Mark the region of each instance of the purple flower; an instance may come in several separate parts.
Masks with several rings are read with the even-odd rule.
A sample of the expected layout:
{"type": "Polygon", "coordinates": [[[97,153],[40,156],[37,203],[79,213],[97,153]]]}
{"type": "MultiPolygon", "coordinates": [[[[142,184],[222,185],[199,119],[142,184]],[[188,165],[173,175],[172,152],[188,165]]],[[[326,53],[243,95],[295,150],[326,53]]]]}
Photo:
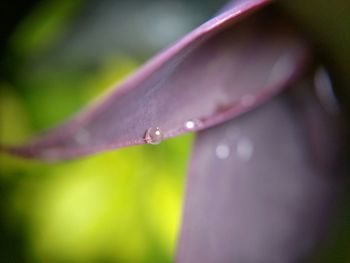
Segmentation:
{"type": "Polygon", "coordinates": [[[116,89],[61,126],[51,130],[23,146],[3,148],[8,152],[25,157],[53,161],[74,158],[107,150],[147,143],[158,144],[163,140],[188,132],[197,132],[189,172],[183,217],[176,258],[177,262],[299,262],[317,245],[328,223],[335,199],[341,170],[338,158],[341,154],[340,139],[341,123],[338,105],[333,94],[331,81],[326,69],[317,62],[312,46],[296,29],[290,21],[270,6],[271,0],[238,0],[230,3],[217,15],[190,33],[178,42],[155,57],[116,89]]]}

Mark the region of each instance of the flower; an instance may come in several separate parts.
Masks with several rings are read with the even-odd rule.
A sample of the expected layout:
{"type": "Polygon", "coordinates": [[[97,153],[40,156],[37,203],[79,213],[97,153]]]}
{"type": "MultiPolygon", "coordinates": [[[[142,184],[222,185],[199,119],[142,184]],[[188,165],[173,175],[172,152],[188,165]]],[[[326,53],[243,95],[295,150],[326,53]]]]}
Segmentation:
{"type": "Polygon", "coordinates": [[[151,60],[130,78],[120,85],[116,91],[108,94],[72,119],[23,146],[5,148],[9,153],[51,161],[73,158],[106,150],[146,143],[157,144],[162,140],[188,132],[198,132],[190,166],[183,221],[177,252],[177,262],[278,262],[299,261],[314,247],[327,223],[335,197],[337,178],[330,176],[338,170],[339,142],[339,122],[338,106],[332,94],[331,82],[327,71],[315,62],[311,45],[288,20],[268,6],[271,0],[240,0],[228,5],[220,13],[151,60]]]}

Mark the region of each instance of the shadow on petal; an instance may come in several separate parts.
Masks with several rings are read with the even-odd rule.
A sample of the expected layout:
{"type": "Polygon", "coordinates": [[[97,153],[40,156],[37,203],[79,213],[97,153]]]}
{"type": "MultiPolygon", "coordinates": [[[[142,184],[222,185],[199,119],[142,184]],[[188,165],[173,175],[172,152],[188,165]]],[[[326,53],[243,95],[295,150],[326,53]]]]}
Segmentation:
{"type": "Polygon", "coordinates": [[[309,82],[285,92],[257,110],[252,111],[226,123],[199,133],[195,145],[188,178],[182,227],[177,250],[177,262],[301,262],[319,242],[327,228],[339,188],[341,170],[339,158],[341,153],[337,118],[324,110],[312,91],[309,82]]]}

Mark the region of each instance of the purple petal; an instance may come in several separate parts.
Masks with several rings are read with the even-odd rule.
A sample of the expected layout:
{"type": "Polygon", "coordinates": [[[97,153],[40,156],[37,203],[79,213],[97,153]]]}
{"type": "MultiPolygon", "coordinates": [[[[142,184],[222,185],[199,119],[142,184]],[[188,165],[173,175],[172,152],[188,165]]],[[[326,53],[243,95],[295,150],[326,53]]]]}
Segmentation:
{"type": "Polygon", "coordinates": [[[24,156],[51,160],[66,159],[110,149],[146,143],[144,137],[147,130],[153,127],[160,127],[164,138],[173,137],[186,132],[200,130],[217,124],[251,109],[278,92],[303,72],[309,58],[308,46],[289,24],[269,10],[242,21],[241,19],[270,1],[239,1],[229,9],[196,29],[173,46],[163,52],[148,63],[115,90],[60,127],[49,132],[23,147],[8,149],[13,153],[24,156]],[[191,119],[195,127],[188,128],[185,123],[191,119]]]}
{"type": "Polygon", "coordinates": [[[339,182],[339,149],[337,124],[333,118],[323,110],[312,92],[304,86],[297,89],[290,90],[257,110],[250,112],[222,125],[200,132],[196,141],[189,173],[182,226],[177,253],[177,262],[300,262],[317,243],[327,225],[329,213],[334,203],[337,181],[339,182]]]}

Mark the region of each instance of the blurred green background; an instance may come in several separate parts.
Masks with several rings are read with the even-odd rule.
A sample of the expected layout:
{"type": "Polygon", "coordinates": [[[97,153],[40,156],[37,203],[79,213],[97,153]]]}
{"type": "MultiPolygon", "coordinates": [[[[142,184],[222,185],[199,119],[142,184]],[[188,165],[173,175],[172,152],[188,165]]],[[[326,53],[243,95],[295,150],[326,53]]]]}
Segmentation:
{"type": "MultiPolygon", "coordinates": [[[[157,146],[134,147],[67,162],[48,164],[1,155],[0,196],[0,262],[172,262],[180,216],[183,187],[192,136],[188,135],[172,140],[168,140],[157,146]]],[[[55,125],[79,110],[95,97],[124,79],[148,58],[205,20],[219,6],[221,2],[200,1],[94,1],[49,0],[36,2],[30,7],[11,32],[1,66],[3,75],[0,81],[1,143],[20,143],[36,133],[55,125]]]]}
{"type": "MultiPolygon", "coordinates": [[[[185,175],[193,136],[187,135],[163,142],[158,146],[141,146],[129,148],[72,161],[50,164],[16,158],[0,154],[0,262],[172,262],[180,217],[185,175]]],[[[196,0],[43,0],[30,2],[21,15],[11,28],[2,51],[0,90],[0,143],[21,143],[32,135],[55,125],[78,111],[94,98],[121,81],[152,55],[167,46],[211,16],[226,1],[196,0]]],[[[343,259],[346,252],[344,244],[349,240],[348,232],[341,230],[349,227],[346,217],[342,217],[334,234],[334,244],[330,250],[331,258],[343,259]]]]}

